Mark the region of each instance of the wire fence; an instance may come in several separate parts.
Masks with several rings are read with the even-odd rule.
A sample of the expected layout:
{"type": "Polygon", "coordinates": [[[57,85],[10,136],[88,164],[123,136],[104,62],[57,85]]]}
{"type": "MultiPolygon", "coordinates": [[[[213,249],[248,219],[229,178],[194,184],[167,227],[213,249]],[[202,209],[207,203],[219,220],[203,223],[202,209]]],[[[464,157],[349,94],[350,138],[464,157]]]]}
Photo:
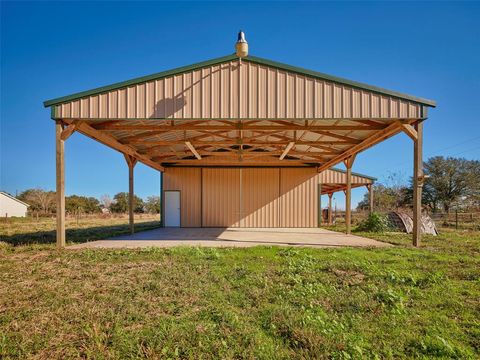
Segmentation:
{"type": "MultiPolygon", "coordinates": [[[[448,228],[462,230],[473,230],[480,231],[480,211],[468,212],[463,212],[453,211],[448,213],[442,212],[430,213],[426,214],[433,220],[438,228],[448,228]]],[[[366,211],[352,211],[352,225],[358,224],[367,218],[370,212],[366,211]]],[[[337,211],[332,213],[332,219],[334,223],[345,223],[345,211],[337,211]]],[[[389,211],[378,211],[385,215],[389,213],[389,211]]],[[[328,221],[326,217],[323,220],[326,224],[328,221]]],[[[408,213],[412,210],[402,210],[408,213]]]]}
{"type": "Polygon", "coordinates": [[[455,211],[448,213],[433,213],[429,214],[433,221],[436,223],[437,227],[445,227],[458,229],[463,230],[480,230],[480,212],[462,212],[455,211]]]}

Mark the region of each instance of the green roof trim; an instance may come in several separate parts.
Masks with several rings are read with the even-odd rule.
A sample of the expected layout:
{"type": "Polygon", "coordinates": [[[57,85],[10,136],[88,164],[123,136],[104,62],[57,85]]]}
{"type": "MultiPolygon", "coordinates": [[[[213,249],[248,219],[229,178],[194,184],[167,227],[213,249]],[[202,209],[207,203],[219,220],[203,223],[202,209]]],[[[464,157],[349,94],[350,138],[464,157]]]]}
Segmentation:
{"type": "MultiPolygon", "coordinates": [[[[361,177],[369,179],[376,182],[377,178],[369,176],[359,173],[352,172],[352,175],[361,177]]],[[[328,169],[334,171],[345,173],[348,171],[341,169],[332,167],[332,168],[328,169]]]]}
{"type": "MultiPolygon", "coordinates": [[[[238,59],[237,55],[230,55],[177,68],[117,83],[53,99],[44,102],[44,107],[47,107],[83,98],[88,96],[95,95],[145,82],[179,74],[199,69],[204,67],[216,65],[238,59]]],[[[336,83],[351,86],[355,88],[374,92],[379,94],[391,96],[429,106],[436,107],[436,102],[432,100],[417,97],[358,82],[314,71],[273,61],[253,56],[247,56],[241,60],[273,67],[283,70],[336,83]]]]}

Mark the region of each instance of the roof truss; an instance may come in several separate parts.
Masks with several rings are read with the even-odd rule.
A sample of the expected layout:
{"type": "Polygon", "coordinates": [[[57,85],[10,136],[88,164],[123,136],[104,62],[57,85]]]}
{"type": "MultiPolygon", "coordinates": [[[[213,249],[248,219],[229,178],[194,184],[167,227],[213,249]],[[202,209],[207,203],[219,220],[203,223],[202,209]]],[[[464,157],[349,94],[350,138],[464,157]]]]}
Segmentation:
{"type": "Polygon", "coordinates": [[[198,166],[222,164],[262,166],[314,166],[321,172],[402,131],[414,140],[417,135],[413,125],[426,118],[427,107],[436,105],[431,101],[250,56],[241,61],[233,55],[222,58],[60,98],[45,102],[45,106],[52,106],[52,118],[66,125],[60,137],[65,141],[75,130],[163,172],[165,166],[186,165],[198,166]]]}

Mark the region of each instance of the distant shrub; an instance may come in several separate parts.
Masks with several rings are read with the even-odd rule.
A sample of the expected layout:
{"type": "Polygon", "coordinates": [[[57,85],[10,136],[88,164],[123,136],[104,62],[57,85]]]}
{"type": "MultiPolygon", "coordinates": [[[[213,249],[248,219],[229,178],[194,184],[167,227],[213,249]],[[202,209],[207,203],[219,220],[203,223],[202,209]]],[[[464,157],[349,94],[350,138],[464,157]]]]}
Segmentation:
{"type": "Polygon", "coordinates": [[[373,232],[384,232],[392,230],[393,227],[388,218],[388,216],[373,212],[367,218],[360,223],[357,228],[358,231],[373,232]]]}

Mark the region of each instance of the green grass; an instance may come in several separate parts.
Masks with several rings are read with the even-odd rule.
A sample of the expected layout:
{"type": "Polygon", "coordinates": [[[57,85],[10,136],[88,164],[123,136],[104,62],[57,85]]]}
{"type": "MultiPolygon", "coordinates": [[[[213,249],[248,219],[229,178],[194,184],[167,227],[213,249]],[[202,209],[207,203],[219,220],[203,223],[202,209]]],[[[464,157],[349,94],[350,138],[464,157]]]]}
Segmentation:
{"type": "MultiPolygon", "coordinates": [[[[31,218],[9,218],[11,219],[0,218],[0,241],[16,246],[23,245],[33,245],[38,248],[43,244],[49,245],[55,242],[56,236],[55,230],[56,226],[55,218],[39,218],[38,220],[31,218]]],[[[102,217],[98,216],[90,216],[78,219],[70,217],[66,219],[66,236],[69,243],[74,243],[85,242],[109,238],[129,233],[128,217],[124,215],[102,217]]],[[[141,214],[143,215],[135,215],[135,231],[149,230],[160,226],[159,215],[141,214]]]]}
{"type": "Polygon", "coordinates": [[[453,233],[447,232],[436,238],[426,237],[423,248],[416,249],[409,246],[410,236],[402,234],[367,234],[372,237],[400,245],[389,249],[321,249],[266,247],[228,249],[196,248],[56,251],[52,245],[40,247],[3,245],[0,252],[0,358],[94,358],[98,359],[169,358],[249,358],[272,359],[307,358],[349,359],[368,358],[445,358],[472,359],[480,357],[480,232],[453,233]]]}

